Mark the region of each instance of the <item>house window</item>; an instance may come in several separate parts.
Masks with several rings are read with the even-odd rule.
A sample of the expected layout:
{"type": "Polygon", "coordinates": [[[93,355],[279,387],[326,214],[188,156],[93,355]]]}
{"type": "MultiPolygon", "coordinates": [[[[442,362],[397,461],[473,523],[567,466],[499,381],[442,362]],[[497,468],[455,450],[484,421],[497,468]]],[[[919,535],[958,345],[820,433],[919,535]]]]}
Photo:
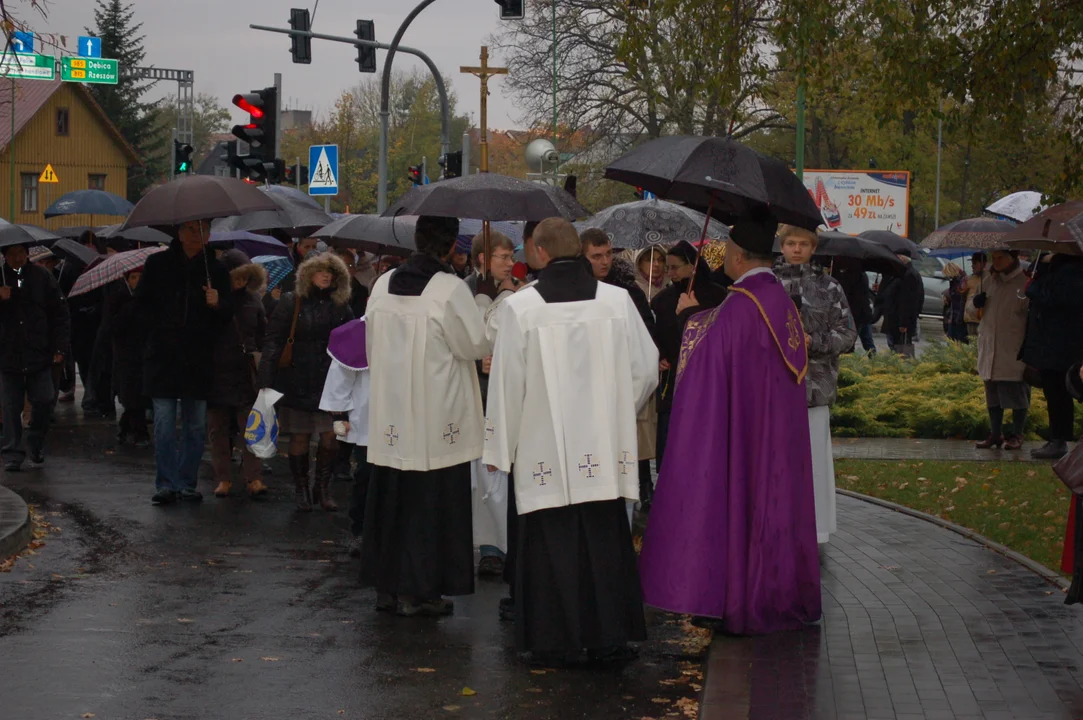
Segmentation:
{"type": "Polygon", "coordinates": [[[59,136],[69,136],[70,122],[69,109],[65,107],[61,107],[56,109],[56,134],[59,136]]]}
{"type": "Polygon", "coordinates": [[[96,190],[105,190],[106,174],[88,174],[88,188],[96,190]]]}
{"type": "Polygon", "coordinates": [[[38,211],[38,175],[34,173],[23,173],[21,176],[22,198],[22,212],[27,213],[34,213],[38,211]]]}

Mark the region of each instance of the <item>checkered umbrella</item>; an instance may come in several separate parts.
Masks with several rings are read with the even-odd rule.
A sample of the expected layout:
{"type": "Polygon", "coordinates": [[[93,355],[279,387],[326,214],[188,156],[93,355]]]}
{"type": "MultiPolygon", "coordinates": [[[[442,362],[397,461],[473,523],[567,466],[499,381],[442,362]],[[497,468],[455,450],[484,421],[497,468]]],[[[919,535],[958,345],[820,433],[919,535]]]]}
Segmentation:
{"type": "Polygon", "coordinates": [[[83,272],[76,281],[68,295],[70,297],[87,293],[121,278],[130,271],[141,269],[150,255],[167,250],[166,246],[159,246],[117,253],[108,257],[96,265],[83,272]]]}
{"type": "Polygon", "coordinates": [[[264,255],[252,258],[252,262],[263,266],[268,274],[268,279],[267,292],[273,290],[293,269],[292,261],[288,257],[276,255],[264,255]]]}

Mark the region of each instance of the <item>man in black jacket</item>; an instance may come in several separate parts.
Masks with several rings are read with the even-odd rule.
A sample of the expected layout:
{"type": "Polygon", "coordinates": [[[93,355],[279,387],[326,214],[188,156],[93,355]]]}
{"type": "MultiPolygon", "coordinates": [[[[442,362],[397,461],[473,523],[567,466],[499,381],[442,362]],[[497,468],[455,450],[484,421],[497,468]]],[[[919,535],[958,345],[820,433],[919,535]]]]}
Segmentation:
{"type": "Polygon", "coordinates": [[[144,366],[144,392],[153,402],[156,466],[156,492],[152,499],[153,504],[168,504],[178,499],[199,502],[203,496],[196,490],[198,469],[205,445],[207,401],[210,395],[213,373],[213,356],[216,338],[232,317],[231,281],[225,268],[207,248],[205,240],[209,235],[211,222],[205,220],[186,222],[177,228],[177,237],[166,251],[150,256],[147,260],[135,296],[141,318],[147,328],[147,343],[144,366]],[[178,449],[176,426],[178,409],[181,415],[181,441],[178,449]]]}
{"type": "Polygon", "coordinates": [[[876,351],[872,333],[873,312],[871,291],[868,276],[861,266],[861,262],[851,258],[837,257],[832,264],[831,274],[841,285],[850,307],[862,346],[866,354],[875,355],[876,351]]]}
{"type": "Polygon", "coordinates": [[[70,318],[56,281],[46,269],[30,263],[26,246],[19,245],[3,248],[5,265],[0,286],[0,379],[3,416],[3,446],[0,452],[6,472],[18,471],[28,453],[31,466],[44,464],[43,446],[54,397],[52,367],[63,363],[70,338],[70,318]],[[31,416],[24,452],[22,416],[25,401],[31,404],[31,416]]]}
{"type": "Polygon", "coordinates": [[[914,343],[917,337],[919,318],[924,300],[924,286],[921,276],[908,252],[899,252],[898,257],[908,266],[903,275],[897,279],[885,280],[881,285],[880,292],[882,297],[883,317],[882,331],[887,338],[889,346],[893,351],[910,357],[914,357],[914,343]]]}

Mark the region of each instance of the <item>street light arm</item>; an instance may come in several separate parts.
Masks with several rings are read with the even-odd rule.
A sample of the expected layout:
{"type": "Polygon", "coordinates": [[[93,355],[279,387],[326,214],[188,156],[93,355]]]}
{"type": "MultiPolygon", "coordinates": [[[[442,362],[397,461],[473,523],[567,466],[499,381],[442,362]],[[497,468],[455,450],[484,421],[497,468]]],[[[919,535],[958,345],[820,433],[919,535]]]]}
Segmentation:
{"type": "MultiPolygon", "coordinates": [[[[436,0],[422,0],[402,22],[388,49],[383,68],[381,86],[381,112],[386,113],[389,109],[389,103],[391,72],[393,61],[401,40],[406,31],[414,19],[426,8],[436,0]]],[[[433,71],[435,76],[439,76],[438,72],[433,71]]]]}

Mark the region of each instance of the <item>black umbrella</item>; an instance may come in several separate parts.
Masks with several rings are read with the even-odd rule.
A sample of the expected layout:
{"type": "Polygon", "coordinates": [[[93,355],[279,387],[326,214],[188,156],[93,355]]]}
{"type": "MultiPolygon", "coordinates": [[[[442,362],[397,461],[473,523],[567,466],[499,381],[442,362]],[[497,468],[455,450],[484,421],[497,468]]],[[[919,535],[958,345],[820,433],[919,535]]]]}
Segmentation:
{"type": "Polygon", "coordinates": [[[858,237],[866,239],[885,247],[893,253],[898,254],[907,255],[913,258],[919,258],[921,249],[919,245],[908,239],[886,230],[869,230],[859,234],[858,237]]]}
{"type": "Polygon", "coordinates": [[[922,241],[921,247],[928,249],[943,249],[954,248],[990,250],[1003,245],[1002,240],[1005,234],[1013,229],[1016,225],[1007,221],[984,217],[960,220],[941,226],[922,241]]]}
{"type": "Polygon", "coordinates": [[[480,219],[484,221],[540,221],[554,216],[571,220],[591,214],[573,196],[561,189],[547,185],[491,173],[480,173],[415,187],[384,212],[385,217],[409,215],[480,219]]]}
{"type": "Polygon", "coordinates": [[[54,254],[83,268],[87,267],[102,257],[96,250],[87,247],[67,238],[62,238],[51,245],[51,249],[54,254]]]}
{"type": "Polygon", "coordinates": [[[710,210],[710,214],[729,224],[769,209],[778,221],[814,230],[823,223],[821,214],[803,184],[785,163],[765,156],[729,138],[682,136],[672,136],[652,140],[632,150],[608,166],[605,171],[605,178],[641,188],[662,198],[710,210]]]}
{"type": "Polygon", "coordinates": [[[66,193],[56,200],[44,213],[44,218],[76,214],[99,215],[126,215],[132,211],[134,205],[126,199],[107,191],[95,189],[87,189],[66,193]]]}
{"type": "Polygon", "coordinates": [[[141,199],[122,226],[121,230],[137,227],[154,227],[167,231],[186,222],[197,220],[208,220],[266,210],[275,211],[278,207],[270,197],[242,180],[227,177],[195,175],[179,179],[154,188],[141,199]]]}
{"type": "Polygon", "coordinates": [[[32,234],[22,227],[18,225],[6,224],[0,227],[0,248],[5,248],[21,245],[28,247],[48,244],[48,240],[37,238],[32,234]]]}
{"type": "Polygon", "coordinates": [[[36,239],[49,243],[59,240],[61,236],[38,226],[29,224],[21,224],[20,226],[36,239]]]}
{"type": "Polygon", "coordinates": [[[61,237],[74,238],[81,236],[85,232],[90,231],[96,233],[103,228],[95,226],[65,226],[67,227],[58,228],[51,232],[53,232],[61,237]]]}
{"type": "Polygon", "coordinates": [[[216,221],[211,229],[217,233],[244,231],[249,232],[276,229],[281,230],[293,237],[308,237],[314,231],[332,222],[333,218],[311,200],[308,196],[293,189],[293,193],[280,191],[263,193],[276,207],[272,210],[265,210],[226,217],[216,221]]]}
{"type": "Polygon", "coordinates": [[[408,256],[416,250],[414,235],[417,218],[413,216],[385,217],[374,215],[344,215],[311,235],[326,241],[333,247],[343,247],[359,249],[376,254],[408,256]]]}
{"type": "MultiPolygon", "coordinates": [[[[834,258],[846,258],[856,260],[861,266],[862,270],[883,275],[900,275],[905,271],[906,265],[897,255],[883,246],[870,240],[836,231],[819,232],[817,248],[814,255],[823,265],[830,265],[834,258]]],[[[781,253],[780,243],[776,240],[775,253],[781,253]]]]}
{"type": "Polygon", "coordinates": [[[122,224],[116,224],[102,228],[97,234],[100,237],[107,239],[122,238],[134,242],[146,244],[169,244],[172,240],[172,236],[159,230],[149,227],[141,227],[122,229],[122,224]]]}

